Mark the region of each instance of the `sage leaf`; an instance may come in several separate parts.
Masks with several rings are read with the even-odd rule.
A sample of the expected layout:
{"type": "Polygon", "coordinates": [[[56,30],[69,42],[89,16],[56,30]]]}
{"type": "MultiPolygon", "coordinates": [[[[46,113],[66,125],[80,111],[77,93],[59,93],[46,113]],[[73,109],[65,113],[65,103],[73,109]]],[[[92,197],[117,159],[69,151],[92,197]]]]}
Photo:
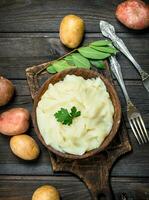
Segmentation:
{"type": "Polygon", "coordinates": [[[91,64],[96,67],[100,69],[105,69],[106,66],[105,65],[104,61],[100,60],[90,60],[91,64]]]}
{"type": "Polygon", "coordinates": [[[106,46],[112,44],[112,42],[108,40],[97,40],[99,41],[92,42],[91,45],[96,46],[106,46]]]}
{"type": "Polygon", "coordinates": [[[73,53],[72,55],[73,61],[75,65],[75,66],[79,68],[80,67],[90,69],[90,64],[89,60],[81,55],[82,54],[77,53],[73,53]]]}
{"type": "Polygon", "coordinates": [[[91,45],[91,49],[92,48],[99,51],[112,54],[116,54],[118,51],[118,50],[112,47],[103,47],[95,46],[91,45]]]}
{"type": "Polygon", "coordinates": [[[54,66],[50,64],[47,68],[47,71],[50,73],[56,73],[57,72],[54,67],[54,66]]]}
{"type": "Polygon", "coordinates": [[[53,65],[54,69],[58,72],[62,71],[68,68],[72,68],[71,67],[65,60],[59,60],[61,61],[57,61],[53,63],[53,65]]]}
{"type": "Polygon", "coordinates": [[[73,60],[72,55],[69,55],[65,57],[64,60],[67,61],[68,64],[73,66],[74,64],[73,60]]]}
{"type": "Polygon", "coordinates": [[[85,57],[87,58],[94,59],[104,59],[110,56],[110,55],[111,54],[107,53],[100,52],[90,47],[82,47],[78,49],[79,53],[85,57]]]}

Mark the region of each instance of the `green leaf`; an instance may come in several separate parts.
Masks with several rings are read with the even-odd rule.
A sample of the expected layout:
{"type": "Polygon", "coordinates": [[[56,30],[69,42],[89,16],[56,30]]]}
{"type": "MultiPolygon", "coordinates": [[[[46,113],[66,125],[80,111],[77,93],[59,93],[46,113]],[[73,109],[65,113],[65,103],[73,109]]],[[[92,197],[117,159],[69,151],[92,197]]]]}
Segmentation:
{"type": "Polygon", "coordinates": [[[53,65],[51,64],[47,67],[47,71],[50,73],[56,73],[56,71],[53,65]]]}
{"type": "Polygon", "coordinates": [[[115,48],[111,47],[99,47],[91,45],[91,49],[92,48],[99,51],[112,54],[115,54],[119,51],[115,48]]]}
{"type": "Polygon", "coordinates": [[[107,40],[100,40],[93,42],[89,45],[98,46],[106,46],[112,44],[112,42],[107,40]]]}
{"type": "Polygon", "coordinates": [[[90,60],[91,64],[96,67],[100,69],[105,69],[105,65],[104,61],[100,60],[90,60]]]}
{"type": "Polygon", "coordinates": [[[90,69],[90,64],[89,60],[81,55],[82,54],[77,53],[73,53],[72,55],[73,61],[76,67],[80,67],[90,69]]]}
{"type": "Polygon", "coordinates": [[[68,125],[72,124],[72,118],[69,113],[67,109],[61,108],[58,112],[54,114],[54,115],[58,122],[61,122],[63,124],[68,125]]]}
{"type": "Polygon", "coordinates": [[[68,64],[73,66],[74,64],[72,56],[73,55],[69,55],[65,57],[64,59],[64,61],[65,59],[68,64]]]}
{"type": "Polygon", "coordinates": [[[81,113],[79,110],[78,112],[75,106],[71,108],[71,112],[69,113],[67,109],[63,108],[62,108],[56,113],[54,115],[58,122],[62,122],[60,123],[67,125],[71,125],[74,118],[80,116],[81,114],[81,113]]]}
{"type": "Polygon", "coordinates": [[[100,52],[92,48],[88,47],[82,47],[78,49],[79,53],[85,57],[87,58],[94,59],[104,59],[110,56],[110,54],[106,53],[100,52]]]}
{"type": "Polygon", "coordinates": [[[57,72],[58,72],[62,71],[68,68],[71,68],[69,64],[64,60],[59,60],[61,61],[57,61],[53,63],[53,66],[57,72]]]}
{"type": "Polygon", "coordinates": [[[73,116],[73,112],[74,114],[77,110],[75,106],[74,105],[71,109],[70,115],[73,116]]]}
{"type": "Polygon", "coordinates": [[[56,61],[47,67],[47,71],[50,73],[54,73],[62,71],[69,68],[77,67],[81,67],[85,68],[90,69],[91,65],[90,60],[88,59],[93,59],[92,64],[97,67],[103,69],[104,67],[104,66],[103,62],[95,62],[95,60],[103,60],[111,56],[111,54],[116,54],[118,51],[114,47],[111,42],[112,41],[104,40],[100,40],[93,42],[87,47],[82,47],[78,49],[77,48],[78,53],[71,53],[63,58],[62,60],[56,61]],[[93,63],[94,61],[94,65],[93,63]]]}
{"type": "Polygon", "coordinates": [[[70,114],[73,118],[76,117],[80,116],[81,114],[81,112],[79,111],[77,111],[76,107],[72,107],[71,110],[70,114]]]}

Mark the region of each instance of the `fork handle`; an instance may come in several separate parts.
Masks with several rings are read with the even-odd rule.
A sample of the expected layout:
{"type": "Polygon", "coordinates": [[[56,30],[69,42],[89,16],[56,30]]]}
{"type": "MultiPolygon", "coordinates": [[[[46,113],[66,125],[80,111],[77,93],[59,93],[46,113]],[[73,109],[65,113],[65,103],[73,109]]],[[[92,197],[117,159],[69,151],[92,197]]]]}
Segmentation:
{"type": "Polygon", "coordinates": [[[126,89],[123,79],[123,78],[120,65],[117,60],[114,56],[111,56],[110,59],[111,69],[113,73],[117,79],[120,85],[125,97],[127,104],[127,105],[131,104],[131,101],[126,89]]]}

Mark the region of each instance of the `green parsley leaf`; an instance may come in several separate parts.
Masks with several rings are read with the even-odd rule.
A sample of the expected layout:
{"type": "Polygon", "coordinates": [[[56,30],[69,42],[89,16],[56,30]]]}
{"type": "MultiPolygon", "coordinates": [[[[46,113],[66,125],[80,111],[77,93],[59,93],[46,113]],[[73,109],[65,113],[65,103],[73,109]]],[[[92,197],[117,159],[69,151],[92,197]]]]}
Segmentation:
{"type": "Polygon", "coordinates": [[[61,124],[66,124],[70,125],[72,123],[72,119],[70,115],[69,114],[68,110],[63,108],[61,108],[58,112],[53,115],[56,117],[57,121],[63,123],[61,124]]]}
{"type": "Polygon", "coordinates": [[[60,122],[65,125],[71,125],[74,118],[80,116],[81,114],[81,112],[79,111],[77,111],[76,107],[72,107],[71,110],[70,114],[67,109],[63,108],[62,108],[56,113],[54,115],[58,122],[60,122]]]}
{"type": "Polygon", "coordinates": [[[81,114],[81,112],[79,111],[77,111],[76,107],[72,107],[71,110],[70,114],[73,118],[76,117],[80,116],[81,114]]]}

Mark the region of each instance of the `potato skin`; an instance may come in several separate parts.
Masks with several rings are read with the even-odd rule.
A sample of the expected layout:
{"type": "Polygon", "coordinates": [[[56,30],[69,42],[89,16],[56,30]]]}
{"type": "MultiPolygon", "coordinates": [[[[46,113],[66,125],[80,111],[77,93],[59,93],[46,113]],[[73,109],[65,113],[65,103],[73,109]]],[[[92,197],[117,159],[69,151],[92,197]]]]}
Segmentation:
{"type": "Polygon", "coordinates": [[[52,186],[48,185],[44,185],[36,189],[34,193],[33,192],[32,200],[60,200],[60,197],[58,192],[56,188],[52,186]]]}
{"type": "Polygon", "coordinates": [[[140,0],[128,0],[121,3],[117,6],[116,12],[116,16],[119,21],[127,27],[131,29],[138,30],[140,30],[149,27],[149,5],[145,4],[146,3],[140,0]]]}
{"type": "Polygon", "coordinates": [[[60,29],[59,33],[60,39],[63,44],[69,48],[74,48],[78,47],[82,40],[84,32],[85,27],[83,19],[75,15],[66,15],[62,20],[60,25],[60,29]]]}
{"type": "Polygon", "coordinates": [[[0,77],[0,106],[3,106],[7,104],[11,99],[14,93],[14,90],[15,88],[11,81],[3,77],[0,77]]]}
{"type": "Polygon", "coordinates": [[[22,135],[18,135],[11,137],[10,142],[10,147],[13,153],[20,158],[26,160],[33,160],[37,158],[40,152],[39,148],[35,140],[31,137],[28,135],[24,134],[22,135]]]}
{"type": "Polygon", "coordinates": [[[16,135],[24,133],[28,130],[29,126],[29,121],[30,115],[28,110],[24,108],[13,108],[6,111],[1,114],[0,115],[0,133],[4,134],[9,136],[16,135]]]}

